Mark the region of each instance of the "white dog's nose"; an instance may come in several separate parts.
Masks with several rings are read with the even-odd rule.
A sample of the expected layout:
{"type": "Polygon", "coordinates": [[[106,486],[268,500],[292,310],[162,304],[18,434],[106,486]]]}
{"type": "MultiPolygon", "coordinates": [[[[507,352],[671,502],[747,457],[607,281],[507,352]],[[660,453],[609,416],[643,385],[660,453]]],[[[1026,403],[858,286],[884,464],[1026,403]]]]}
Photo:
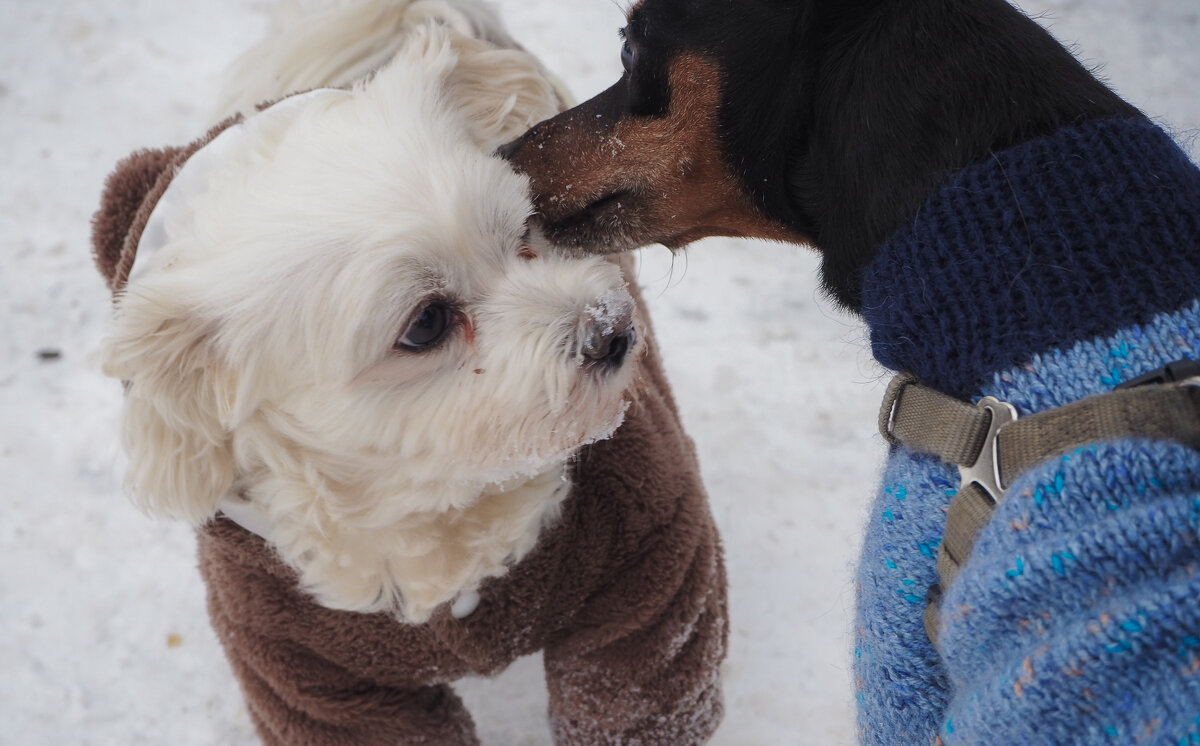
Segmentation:
{"type": "Polygon", "coordinates": [[[636,329],[630,320],[627,328],[617,333],[596,335],[588,340],[583,349],[584,356],[592,361],[615,367],[621,365],[628,351],[636,344],[637,336],[636,329]]]}
{"type": "Polygon", "coordinates": [[[631,349],[636,345],[637,333],[633,318],[633,302],[628,293],[623,290],[610,292],[601,298],[596,305],[588,309],[588,322],[584,329],[580,350],[585,362],[612,367],[619,367],[631,349]]]}

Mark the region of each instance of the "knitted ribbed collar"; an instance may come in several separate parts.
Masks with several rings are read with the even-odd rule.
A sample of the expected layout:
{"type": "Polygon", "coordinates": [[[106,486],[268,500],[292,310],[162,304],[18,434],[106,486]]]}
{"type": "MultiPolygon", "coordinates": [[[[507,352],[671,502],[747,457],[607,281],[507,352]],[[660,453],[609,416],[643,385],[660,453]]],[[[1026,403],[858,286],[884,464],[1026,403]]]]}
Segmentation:
{"type": "Polygon", "coordinates": [[[886,242],[864,274],[863,309],[876,359],[889,368],[912,373],[931,386],[963,398],[975,395],[994,372],[1025,363],[1031,356],[1146,321],[1158,313],[1177,310],[1200,295],[1200,172],[1169,136],[1149,121],[1120,119],[1095,122],[1023,144],[962,170],[924,204],[915,219],[886,242]]]}

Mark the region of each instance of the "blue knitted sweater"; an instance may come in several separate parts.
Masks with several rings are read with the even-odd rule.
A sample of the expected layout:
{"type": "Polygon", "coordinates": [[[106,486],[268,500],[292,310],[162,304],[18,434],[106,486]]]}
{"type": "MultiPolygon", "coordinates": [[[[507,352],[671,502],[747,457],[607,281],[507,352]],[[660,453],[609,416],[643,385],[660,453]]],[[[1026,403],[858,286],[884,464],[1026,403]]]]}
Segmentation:
{"type": "MultiPolygon", "coordinates": [[[[956,469],[931,457],[893,448],[869,520],[860,564],[855,659],[861,741],[872,746],[1066,744],[1200,744],[1200,453],[1170,442],[1126,439],[1097,443],[1044,463],[1015,480],[941,604],[941,654],[930,645],[922,625],[926,591],[937,579],[935,561],[948,503],[958,486],[956,469]]],[[[864,277],[864,311],[876,357],[887,367],[914,373],[925,383],[966,400],[992,394],[1027,414],[1110,390],[1119,383],[1181,358],[1200,358],[1200,172],[1166,134],[1145,120],[1111,120],[1068,129],[998,154],[957,174],[884,247],[864,277]]]]}

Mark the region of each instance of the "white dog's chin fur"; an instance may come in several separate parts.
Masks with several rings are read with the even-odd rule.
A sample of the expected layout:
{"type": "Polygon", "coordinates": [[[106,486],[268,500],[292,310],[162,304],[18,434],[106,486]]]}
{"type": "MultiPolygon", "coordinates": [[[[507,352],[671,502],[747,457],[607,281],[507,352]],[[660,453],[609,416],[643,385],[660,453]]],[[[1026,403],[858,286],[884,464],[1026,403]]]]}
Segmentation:
{"type": "Polygon", "coordinates": [[[217,165],[207,164],[204,188],[161,205],[166,239],[158,253],[146,257],[118,302],[114,329],[104,346],[105,371],[128,382],[123,436],[130,461],[127,481],[136,501],[152,513],[203,522],[215,516],[222,499],[258,513],[265,536],[319,602],[336,609],[391,612],[409,622],[426,621],[437,607],[497,576],[528,552],[569,491],[567,463],[579,446],[610,434],[621,422],[632,365],[585,364],[582,348],[597,327],[635,312],[618,267],[598,259],[532,258],[522,248],[530,208],[526,182],[489,151],[558,108],[558,99],[530,56],[516,50],[500,50],[436,24],[417,24],[390,63],[365,83],[252,116],[217,165]],[[396,342],[431,303],[448,309],[449,330],[439,344],[408,350],[396,342]],[[532,86],[514,99],[514,79],[532,86]],[[504,79],[486,86],[489,68],[504,79]],[[484,65],[470,55],[493,55],[484,65]]]}

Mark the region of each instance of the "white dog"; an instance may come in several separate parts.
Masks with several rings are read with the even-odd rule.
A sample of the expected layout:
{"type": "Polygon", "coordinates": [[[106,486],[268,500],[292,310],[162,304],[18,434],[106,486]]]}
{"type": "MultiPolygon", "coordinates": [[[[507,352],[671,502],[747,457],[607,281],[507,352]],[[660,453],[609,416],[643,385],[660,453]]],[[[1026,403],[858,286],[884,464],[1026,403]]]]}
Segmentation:
{"type": "MultiPolygon", "coordinates": [[[[152,513],[204,522],[220,509],[251,522],[300,573],[302,584],[328,607],[358,611],[392,610],[410,621],[425,621],[436,606],[468,591],[526,553],[567,492],[566,461],[582,444],[609,435],[620,422],[629,375],[624,362],[635,338],[632,303],[617,265],[534,255],[524,222],[531,211],[525,180],[488,152],[555,108],[557,100],[525,53],[490,49],[490,60],[462,50],[485,43],[439,23],[420,23],[405,15],[402,29],[389,29],[389,64],[350,90],[322,89],[287,98],[225,131],[190,159],[155,208],[104,350],[105,372],[128,382],[123,439],[131,461],[128,482],[137,501],[152,513]],[[513,86],[516,69],[538,86],[513,86]]],[[[443,3],[418,3],[408,12],[455,21],[463,18],[443,3]]]]}
{"type": "Polygon", "coordinates": [[[570,259],[540,251],[525,224],[532,211],[527,182],[491,152],[566,104],[554,81],[475,0],[368,0],[286,8],[277,30],[239,62],[223,108],[240,112],[188,147],[136,153],[110,177],[94,231],[97,260],[115,294],[115,325],[103,348],[104,371],[127,384],[123,430],[130,492],[148,512],[196,523],[211,615],[260,733],[267,743],[474,743],[473,725],[446,682],[468,673],[488,673],[533,650],[544,649],[554,731],[560,743],[701,743],[721,719],[718,670],[727,642],[725,571],[697,465],[621,265],[598,258],[570,259]],[[579,458],[583,446],[613,436],[579,458]]]}

